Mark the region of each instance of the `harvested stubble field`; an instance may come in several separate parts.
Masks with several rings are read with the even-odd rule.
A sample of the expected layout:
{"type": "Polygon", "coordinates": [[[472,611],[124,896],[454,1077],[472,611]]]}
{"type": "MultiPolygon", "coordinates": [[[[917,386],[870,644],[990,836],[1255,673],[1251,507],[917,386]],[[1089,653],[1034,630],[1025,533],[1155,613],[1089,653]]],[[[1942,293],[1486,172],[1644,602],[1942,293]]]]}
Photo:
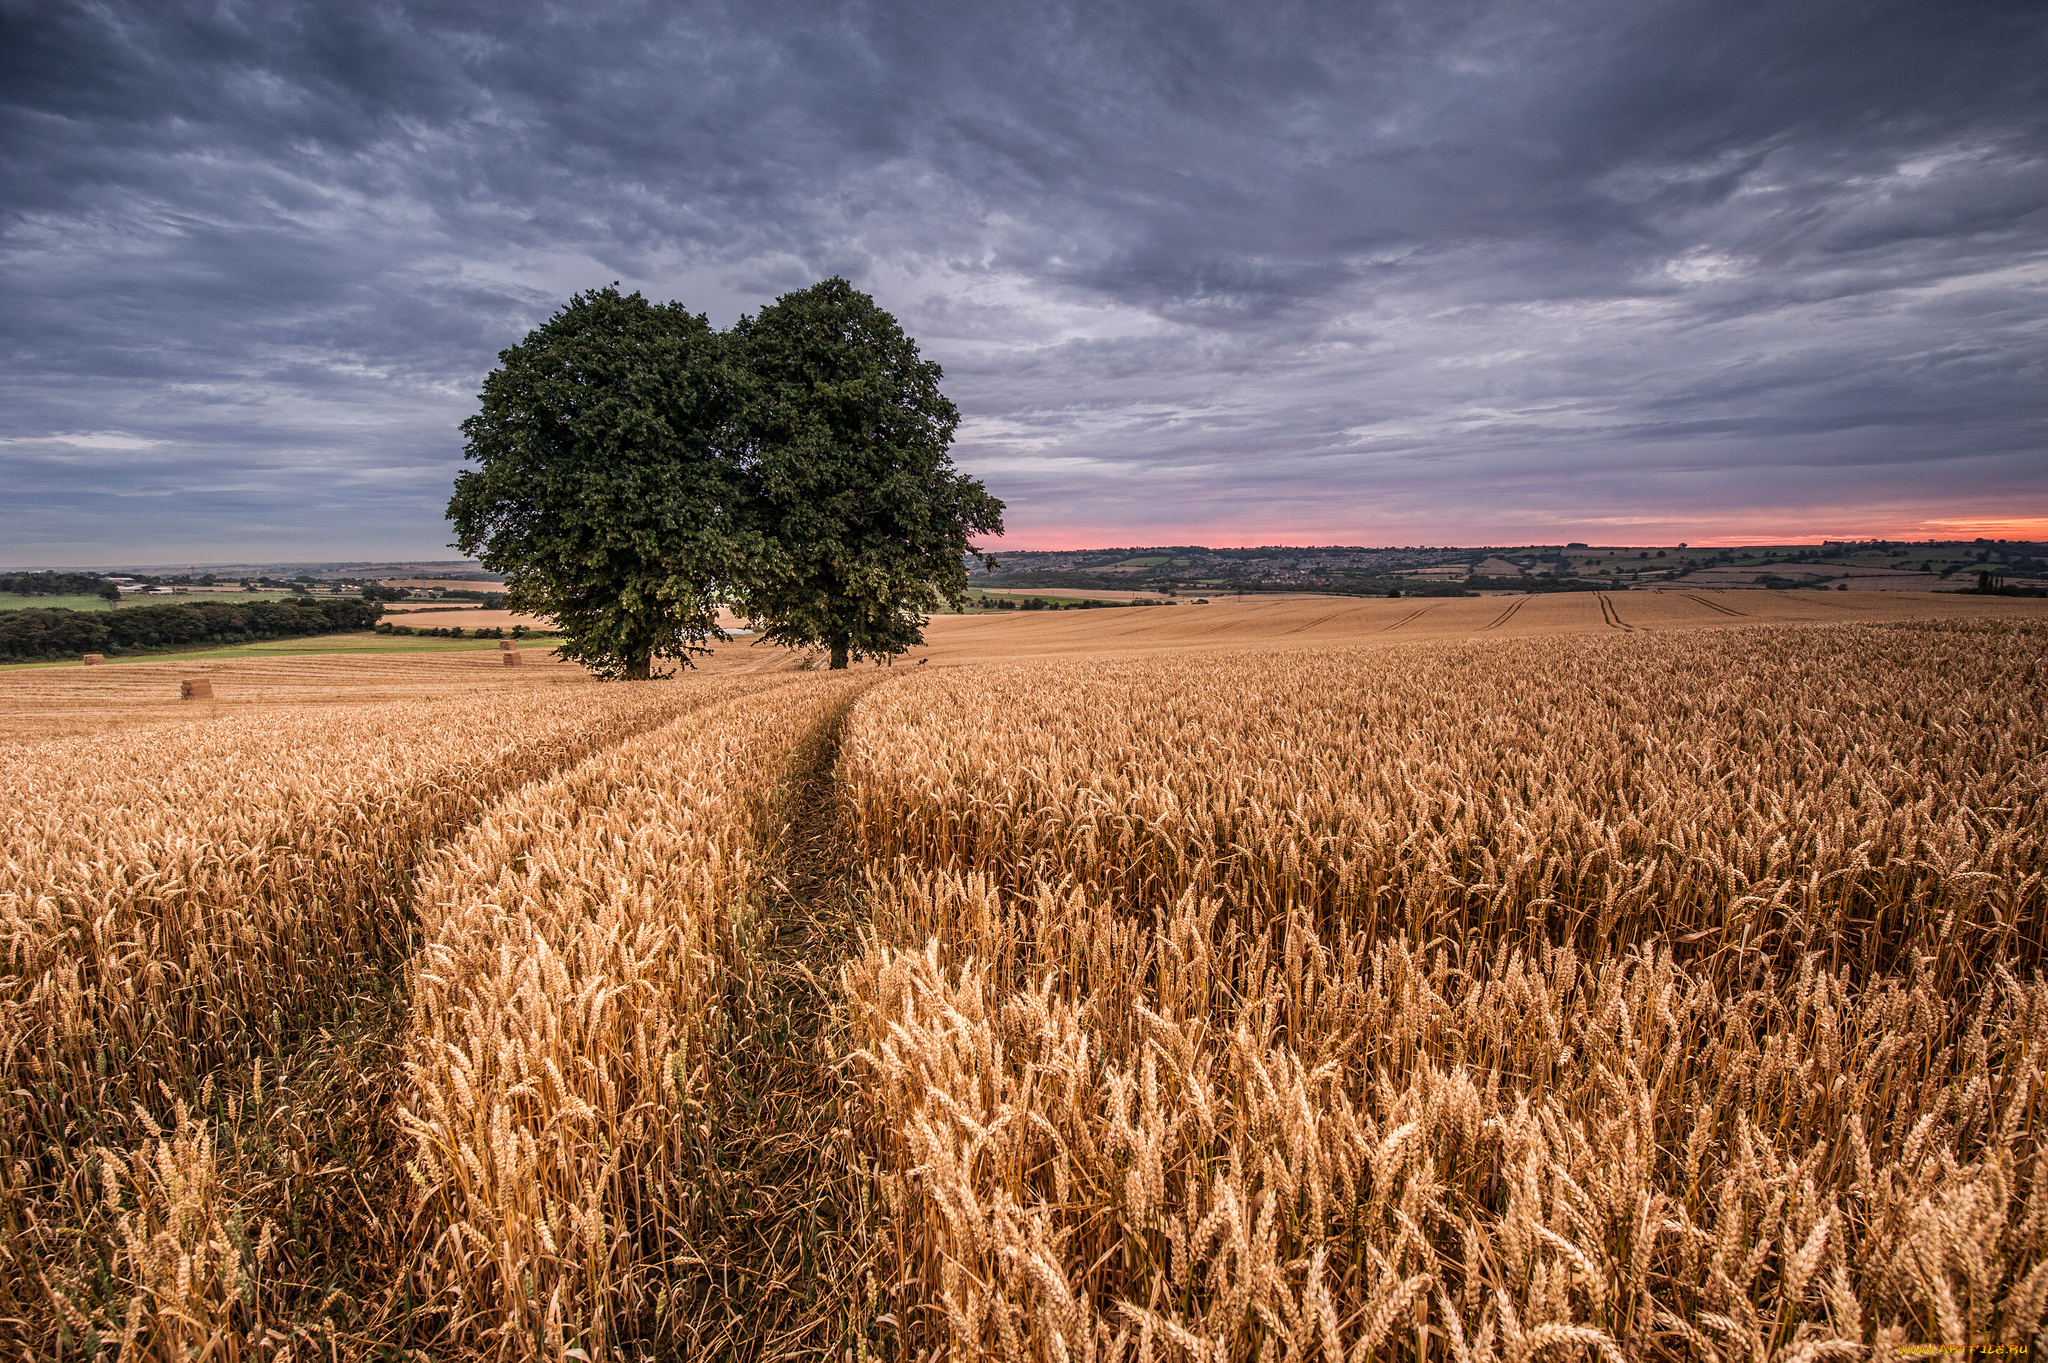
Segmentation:
{"type": "MultiPolygon", "coordinates": [[[[1989,601],[1975,618],[1786,625],[1724,615],[1683,630],[1626,593],[1608,601],[1509,601],[1297,602],[1231,642],[1153,634],[1029,661],[964,663],[966,619],[934,625],[935,668],[764,673],[762,651],[722,653],[717,671],[665,685],[598,687],[530,675],[327,709],[281,702],[133,731],[18,740],[9,753],[0,989],[0,1335],[9,1357],[120,1357],[1340,1359],[1685,1358],[1776,1363],[2032,1341],[2048,1298],[2044,1107],[2048,620],[1989,601]],[[1398,641],[1422,607],[1484,609],[1458,636],[1398,641]]],[[[1158,630],[1135,610],[1002,624],[1158,630]]]]}
{"type": "MultiPolygon", "coordinates": [[[[187,658],[171,655],[115,660],[99,667],[34,665],[0,669],[0,743],[234,718],[254,720],[355,710],[413,700],[525,696],[536,688],[554,691],[560,704],[577,704],[557,690],[594,685],[581,667],[555,659],[548,641],[513,641],[522,659],[518,668],[505,667],[496,640],[469,650],[359,654],[282,650],[275,657],[187,658]],[[204,677],[212,682],[215,695],[210,704],[179,701],[179,680],[204,677]]],[[[768,671],[795,666],[788,654],[727,648],[705,663],[706,675],[768,671]]],[[[334,639],[341,647],[359,641],[387,643],[381,635],[346,635],[334,639]]]]}

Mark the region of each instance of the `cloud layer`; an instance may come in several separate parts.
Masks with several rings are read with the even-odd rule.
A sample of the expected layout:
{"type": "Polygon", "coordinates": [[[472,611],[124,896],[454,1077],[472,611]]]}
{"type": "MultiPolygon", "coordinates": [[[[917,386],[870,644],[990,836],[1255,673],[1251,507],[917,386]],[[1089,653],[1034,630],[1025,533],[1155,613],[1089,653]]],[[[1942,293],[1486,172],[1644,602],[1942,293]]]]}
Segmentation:
{"type": "Polygon", "coordinates": [[[730,320],[833,272],[873,292],[943,365],[965,419],[956,458],[1011,503],[1011,543],[1494,542],[1884,533],[2048,519],[2048,14],[2035,5],[1614,3],[800,5],[62,4],[0,2],[0,476],[12,505],[0,558],[19,563],[443,553],[442,507],[476,389],[495,356],[577,289],[615,280],[730,320]]]}

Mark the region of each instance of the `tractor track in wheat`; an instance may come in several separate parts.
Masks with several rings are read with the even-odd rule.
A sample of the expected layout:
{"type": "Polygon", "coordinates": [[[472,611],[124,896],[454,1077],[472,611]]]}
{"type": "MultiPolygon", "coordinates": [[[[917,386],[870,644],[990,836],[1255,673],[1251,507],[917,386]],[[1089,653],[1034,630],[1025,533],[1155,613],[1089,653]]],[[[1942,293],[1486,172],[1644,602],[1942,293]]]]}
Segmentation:
{"type": "Polygon", "coordinates": [[[1481,627],[1481,633],[1505,626],[1515,615],[1521,611],[1531,598],[1525,595],[1517,598],[1489,623],[1481,627]]]}
{"type": "Polygon", "coordinates": [[[1688,593],[1685,598],[1725,616],[1738,618],[1745,617],[1747,613],[1733,609],[1697,594],[1688,593]]]}
{"type": "Polygon", "coordinates": [[[1415,610],[1401,617],[1392,623],[1382,628],[1381,632],[1389,632],[1401,629],[1425,614],[1438,608],[1442,603],[1436,603],[1415,610]]]}
{"type": "Polygon", "coordinates": [[[862,1231],[863,1205],[838,1135],[843,1123],[833,1046],[839,1028],[835,986],[839,964],[859,950],[860,909],[855,864],[844,839],[837,771],[841,742],[855,705],[884,678],[854,693],[801,742],[782,780],[784,828],[765,895],[759,990],[751,1001],[741,1044],[730,1060],[744,1097],[726,1117],[718,1191],[726,1210],[715,1236],[691,1248],[698,1262],[683,1357],[745,1360],[837,1356],[848,1342],[849,1309],[876,1251],[862,1231]]]}

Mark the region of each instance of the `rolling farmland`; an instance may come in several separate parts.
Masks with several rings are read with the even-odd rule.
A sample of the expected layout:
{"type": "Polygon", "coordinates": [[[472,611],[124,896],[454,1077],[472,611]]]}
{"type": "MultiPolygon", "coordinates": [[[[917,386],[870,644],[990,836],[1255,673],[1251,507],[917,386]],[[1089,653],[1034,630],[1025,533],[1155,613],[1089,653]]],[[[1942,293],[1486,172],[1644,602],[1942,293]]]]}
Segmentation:
{"type": "Polygon", "coordinates": [[[849,1358],[1810,1360],[2031,1341],[2048,1305],[2048,1198],[2044,1154],[2048,611],[2028,601],[1706,592],[1427,600],[1308,598],[939,619],[910,661],[833,675],[736,643],[674,683],[599,687],[538,651],[518,669],[483,654],[229,659],[206,666],[218,700],[178,702],[176,660],[5,673],[9,855],[1,875],[0,1343],[15,1357],[849,1358]]]}

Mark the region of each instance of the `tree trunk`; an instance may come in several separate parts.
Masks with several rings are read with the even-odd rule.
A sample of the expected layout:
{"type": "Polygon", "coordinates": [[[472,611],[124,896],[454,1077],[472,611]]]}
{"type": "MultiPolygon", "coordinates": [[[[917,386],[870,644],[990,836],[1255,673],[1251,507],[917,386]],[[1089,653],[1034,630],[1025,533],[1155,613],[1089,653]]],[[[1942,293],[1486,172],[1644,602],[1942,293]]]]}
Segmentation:
{"type": "Polygon", "coordinates": [[[848,668],[850,639],[847,634],[842,633],[833,635],[830,641],[831,655],[830,670],[843,670],[848,668]]]}
{"type": "Polygon", "coordinates": [[[625,680],[649,680],[651,676],[651,655],[640,655],[627,659],[625,674],[625,680]]]}

